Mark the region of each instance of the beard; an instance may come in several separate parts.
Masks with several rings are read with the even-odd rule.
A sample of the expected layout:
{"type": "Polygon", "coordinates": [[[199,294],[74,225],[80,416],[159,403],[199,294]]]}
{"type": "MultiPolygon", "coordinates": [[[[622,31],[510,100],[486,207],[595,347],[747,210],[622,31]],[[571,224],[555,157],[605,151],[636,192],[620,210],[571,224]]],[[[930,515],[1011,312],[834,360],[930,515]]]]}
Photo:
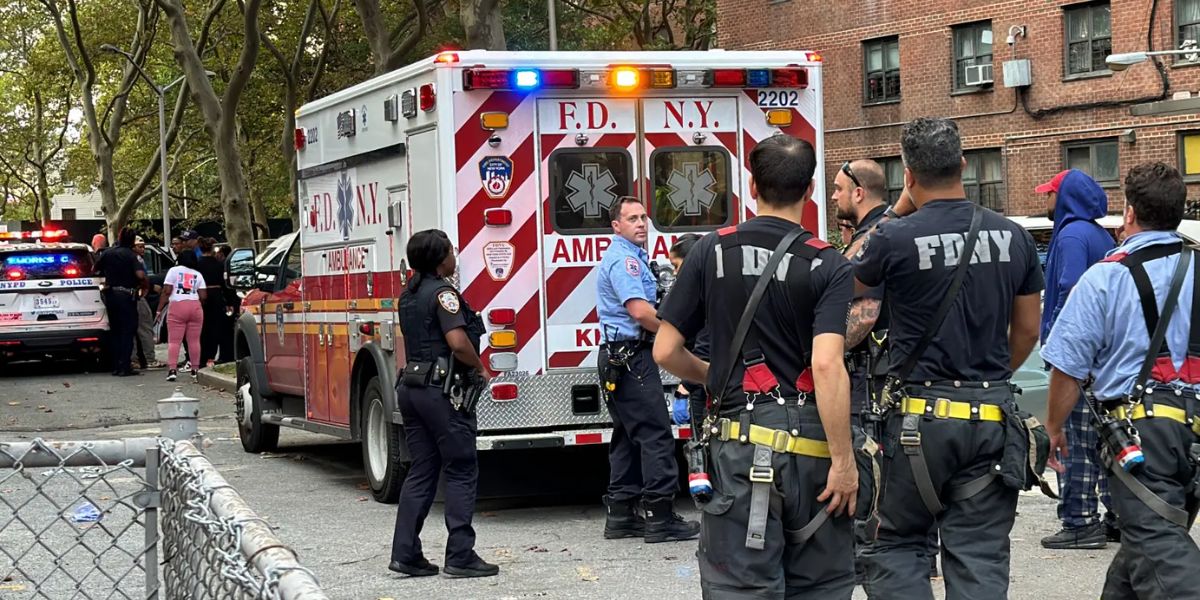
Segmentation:
{"type": "Polygon", "coordinates": [[[850,209],[843,209],[840,205],[836,205],[836,218],[840,220],[844,220],[854,224],[857,228],[858,220],[857,215],[850,209]]]}

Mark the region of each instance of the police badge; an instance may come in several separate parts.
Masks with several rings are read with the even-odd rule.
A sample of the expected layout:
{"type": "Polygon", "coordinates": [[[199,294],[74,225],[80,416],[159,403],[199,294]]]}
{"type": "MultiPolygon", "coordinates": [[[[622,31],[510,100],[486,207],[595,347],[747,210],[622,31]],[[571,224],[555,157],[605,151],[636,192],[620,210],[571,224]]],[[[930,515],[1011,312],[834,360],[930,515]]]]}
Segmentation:
{"type": "Polygon", "coordinates": [[[460,304],[458,296],[454,291],[446,290],[447,291],[440,292],[437,297],[439,303],[443,309],[452,314],[457,314],[460,309],[460,304]]]}

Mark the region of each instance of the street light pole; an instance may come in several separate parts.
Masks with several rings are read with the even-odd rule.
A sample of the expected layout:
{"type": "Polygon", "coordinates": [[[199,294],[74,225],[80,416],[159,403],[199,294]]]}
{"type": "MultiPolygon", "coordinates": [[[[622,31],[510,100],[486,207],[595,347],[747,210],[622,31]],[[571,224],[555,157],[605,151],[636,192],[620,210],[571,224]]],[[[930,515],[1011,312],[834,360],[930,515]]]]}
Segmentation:
{"type": "Polygon", "coordinates": [[[558,47],[557,36],[556,0],[547,0],[549,36],[549,51],[557,51],[558,47]]]}
{"type": "Polygon", "coordinates": [[[1196,60],[1196,56],[1200,54],[1200,48],[1193,46],[1188,46],[1183,48],[1177,49],[1157,51],[1144,51],[1114,54],[1106,56],[1106,64],[1111,71],[1122,71],[1135,64],[1146,61],[1153,56],[1189,56],[1189,60],[1196,60]]]}

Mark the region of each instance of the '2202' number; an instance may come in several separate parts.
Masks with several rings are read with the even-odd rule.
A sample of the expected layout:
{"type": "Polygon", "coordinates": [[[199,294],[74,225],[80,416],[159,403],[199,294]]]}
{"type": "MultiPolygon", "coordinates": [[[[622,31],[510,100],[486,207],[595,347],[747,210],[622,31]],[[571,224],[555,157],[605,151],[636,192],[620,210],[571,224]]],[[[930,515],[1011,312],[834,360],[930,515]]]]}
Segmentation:
{"type": "Polygon", "coordinates": [[[799,105],[799,92],[787,90],[760,90],[758,93],[757,102],[759,107],[794,107],[799,105]]]}

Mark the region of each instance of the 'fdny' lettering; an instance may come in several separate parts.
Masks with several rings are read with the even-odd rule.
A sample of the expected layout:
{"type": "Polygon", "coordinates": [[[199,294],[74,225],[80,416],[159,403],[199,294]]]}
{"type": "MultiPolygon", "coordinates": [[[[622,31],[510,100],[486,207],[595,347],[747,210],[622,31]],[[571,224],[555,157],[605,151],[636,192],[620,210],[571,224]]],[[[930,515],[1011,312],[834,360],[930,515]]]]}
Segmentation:
{"type": "MultiPolygon", "coordinates": [[[[663,128],[670,129],[707,129],[710,125],[708,119],[709,113],[715,103],[711,100],[706,103],[699,101],[688,102],[682,101],[669,101],[664,103],[665,110],[663,128]]],[[[712,126],[716,128],[720,124],[713,121],[712,126]]]]}
{"type": "Polygon", "coordinates": [[[583,263],[600,261],[612,241],[608,238],[584,238],[577,237],[568,239],[560,238],[556,241],[551,260],[554,263],[583,263]]]}
{"type": "Polygon", "coordinates": [[[356,192],[358,208],[356,215],[357,225],[374,225],[380,223],[382,219],[378,211],[377,198],[378,182],[372,182],[365,185],[358,185],[356,192]]]}
{"type": "MultiPolygon", "coordinates": [[[[943,265],[949,269],[957,265],[965,244],[965,235],[958,233],[949,233],[937,235],[921,236],[914,239],[918,254],[920,270],[930,270],[933,266],[933,260],[940,252],[943,265]]],[[[1011,262],[1010,249],[1013,233],[1007,230],[986,230],[980,232],[980,237],[975,246],[970,263],[974,264],[995,262],[1006,263],[1011,262]],[[993,244],[996,252],[993,254],[993,244]]]]}
{"type": "MultiPolygon", "coordinates": [[[[584,113],[587,129],[596,130],[608,127],[617,128],[617,123],[610,123],[608,107],[603,102],[586,101],[584,113]]],[[[559,102],[559,130],[565,130],[574,129],[578,130],[584,128],[584,123],[578,115],[579,102],[559,102]]]]}

